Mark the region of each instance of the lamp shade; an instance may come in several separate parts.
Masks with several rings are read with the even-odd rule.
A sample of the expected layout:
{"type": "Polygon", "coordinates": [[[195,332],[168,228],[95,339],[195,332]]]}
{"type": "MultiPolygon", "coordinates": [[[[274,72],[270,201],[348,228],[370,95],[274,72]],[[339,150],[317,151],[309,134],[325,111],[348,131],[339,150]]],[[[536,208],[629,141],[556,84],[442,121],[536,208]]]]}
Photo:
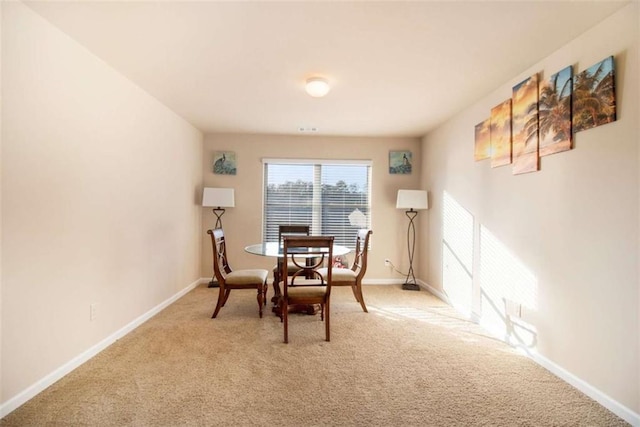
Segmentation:
{"type": "Polygon", "coordinates": [[[202,205],[204,207],[235,207],[234,189],[230,188],[204,188],[203,194],[202,205]]]}
{"type": "Polygon", "coordinates": [[[419,190],[410,190],[400,189],[397,194],[397,198],[396,209],[406,209],[421,210],[429,208],[428,203],[427,191],[419,190]]]}

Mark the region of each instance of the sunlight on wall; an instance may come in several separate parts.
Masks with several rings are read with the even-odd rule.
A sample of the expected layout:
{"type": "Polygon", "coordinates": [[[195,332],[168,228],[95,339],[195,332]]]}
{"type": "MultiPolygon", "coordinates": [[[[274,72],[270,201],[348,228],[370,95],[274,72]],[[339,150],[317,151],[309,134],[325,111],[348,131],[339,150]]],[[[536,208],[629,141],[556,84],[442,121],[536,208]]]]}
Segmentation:
{"type": "MultiPolygon", "coordinates": [[[[451,305],[464,316],[469,317],[478,314],[481,325],[495,335],[525,350],[536,347],[537,330],[526,322],[526,317],[538,309],[538,282],[536,276],[501,242],[484,226],[480,224],[479,265],[475,274],[475,285],[479,290],[474,299],[474,273],[473,269],[474,237],[474,216],[445,191],[443,198],[442,282],[444,291],[451,305]]],[[[416,313],[404,313],[405,317],[420,318],[416,313]]]]}
{"type": "Polygon", "coordinates": [[[446,190],[443,195],[443,226],[442,265],[443,288],[452,305],[464,314],[470,317],[472,309],[472,279],[473,257],[473,229],[474,217],[458,203],[446,190]]]}
{"type": "Polygon", "coordinates": [[[536,276],[500,241],[485,227],[480,225],[480,262],[479,275],[482,299],[481,304],[481,323],[495,333],[505,335],[510,342],[528,347],[535,347],[536,341],[536,330],[522,319],[529,312],[537,311],[538,305],[538,282],[536,276]]]}
{"type": "Polygon", "coordinates": [[[445,292],[451,304],[467,317],[471,317],[472,305],[472,277],[469,271],[467,271],[447,245],[446,242],[443,242],[442,266],[443,286],[445,292]]]}

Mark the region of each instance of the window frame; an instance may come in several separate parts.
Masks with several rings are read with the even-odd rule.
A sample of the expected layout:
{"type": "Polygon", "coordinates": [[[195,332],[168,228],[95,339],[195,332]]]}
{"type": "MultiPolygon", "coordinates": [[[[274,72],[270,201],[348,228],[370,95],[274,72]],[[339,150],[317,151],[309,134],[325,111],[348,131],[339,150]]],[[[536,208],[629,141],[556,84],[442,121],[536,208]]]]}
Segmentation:
{"type": "MultiPolygon", "coordinates": [[[[366,184],[365,184],[367,208],[368,212],[364,212],[366,219],[366,226],[363,227],[353,226],[353,231],[354,235],[353,239],[349,239],[346,234],[339,236],[342,240],[339,244],[344,245],[354,250],[355,242],[355,235],[360,228],[371,228],[372,218],[372,170],[373,164],[372,160],[354,159],[324,159],[302,158],[262,158],[261,161],[263,165],[262,218],[262,231],[263,241],[267,241],[270,237],[267,221],[267,209],[268,169],[268,164],[279,165],[301,165],[313,167],[313,198],[321,197],[323,183],[322,174],[322,166],[363,166],[367,168],[366,184]]],[[[323,219],[322,218],[322,203],[312,203],[311,234],[319,234],[318,230],[322,230],[323,219]]]]}

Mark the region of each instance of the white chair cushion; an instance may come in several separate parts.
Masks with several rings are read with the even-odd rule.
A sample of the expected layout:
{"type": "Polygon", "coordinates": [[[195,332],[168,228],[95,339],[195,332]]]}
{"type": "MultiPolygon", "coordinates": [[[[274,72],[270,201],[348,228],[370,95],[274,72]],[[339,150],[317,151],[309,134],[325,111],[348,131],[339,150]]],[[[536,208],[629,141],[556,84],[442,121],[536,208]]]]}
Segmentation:
{"type": "MultiPolygon", "coordinates": [[[[337,282],[351,282],[355,283],[356,277],[355,272],[350,269],[342,268],[332,268],[332,284],[335,284],[337,282]]],[[[318,270],[318,271],[325,279],[328,273],[328,268],[322,268],[318,270]]]]}
{"type": "Polygon", "coordinates": [[[294,286],[287,289],[288,296],[292,298],[298,298],[315,297],[324,296],[327,291],[327,286],[294,286]]]}
{"type": "Polygon", "coordinates": [[[233,285],[240,285],[249,284],[264,283],[268,275],[269,274],[267,270],[259,269],[246,269],[244,270],[236,270],[228,274],[225,279],[226,283],[233,285]]]}

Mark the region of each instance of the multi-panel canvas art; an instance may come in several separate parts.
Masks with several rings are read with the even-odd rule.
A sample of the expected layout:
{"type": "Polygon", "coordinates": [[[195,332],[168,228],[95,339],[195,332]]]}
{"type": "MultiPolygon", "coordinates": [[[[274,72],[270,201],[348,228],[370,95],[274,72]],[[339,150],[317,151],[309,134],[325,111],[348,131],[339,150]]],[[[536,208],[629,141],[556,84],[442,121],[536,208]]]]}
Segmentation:
{"type": "Polygon", "coordinates": [[[573,149],[574,133],[616,121],[615,66],[614,57],[610,56],[602,61],[573,76],[573,70],[570,65],[552,75],[547,80],[539,81],[538,73],[513,86],[512,97],[491,109],[490,118],[475,125],[474,161],[490,158],[492,168],[512,164],[513,174],[521,174],[539,170],[541,157],[573,149]]]}
{"type": "Polygon", "coordinates": [[[512,128],[513,174],[519,174],[537,171],[539,162],[538,159],[538,79],[537,74],[530,77],[517,85],[513,88],[512,105],[512,128]]]}
{"type": "Polygon", "coordinates": [[[572,87],[572,67],[568,66],[540,84],[539,97],[539,118],[540,138],[539,155],[544,156],[572,149],[572,132],[571,109],[572,87]]]}
{"type": "Polygon", "coordinates": [[[491,157],[491,149],[490,130],[491,120],[487,119],[480,123],[475,126],[475,141],[474,160],[477,161],[487,159],[491,157]]]}
{"type": "Polygon", "coordinates": [[[575,76],[573,84],[573,131],[577,132],[595,127],[612,122],[616,120],[616,109],[614,79],[614,64],[613,57],[611,56],[575,76]]]}
{"type": "Polygon", "coordinates": [[[491,168],[507,165],[511,163],[511,103],[511,98],[491,109],[491,128],[490,132],[491,148],[491,168]]]}

